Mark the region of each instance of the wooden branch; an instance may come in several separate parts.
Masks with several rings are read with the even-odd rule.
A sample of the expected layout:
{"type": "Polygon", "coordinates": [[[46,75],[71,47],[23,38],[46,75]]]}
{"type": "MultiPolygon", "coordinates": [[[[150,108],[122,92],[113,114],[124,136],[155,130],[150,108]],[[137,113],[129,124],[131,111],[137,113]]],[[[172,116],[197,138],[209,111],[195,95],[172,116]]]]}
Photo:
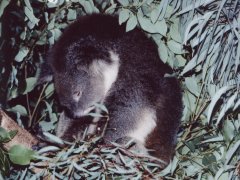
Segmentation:
{"type": "Polygon", "coordinates": [[[15,137],[9,142],[3,145],[8,149],[14,145],[20,144],[31,149],[33,145],[37,145],[39,141],[38,141],[36,137],[31,134],[26,130],[22,128],[13,120],[5,113],[4,112],[4,111],[0,109],[0,126],[6,130],[9,131],[16,130],[18,131],[15,137]]]}

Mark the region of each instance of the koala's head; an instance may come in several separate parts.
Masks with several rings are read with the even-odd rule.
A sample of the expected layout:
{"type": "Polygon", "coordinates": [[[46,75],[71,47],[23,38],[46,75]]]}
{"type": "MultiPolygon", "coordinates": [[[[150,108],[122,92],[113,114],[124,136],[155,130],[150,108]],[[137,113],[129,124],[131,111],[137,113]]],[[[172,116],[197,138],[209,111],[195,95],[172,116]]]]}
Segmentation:
{"type": "Polygon", "coordinates": [[[59,46],[55,46],[52,51],[49,57],[48,62],[42,65],[42,70],[40,76],[39,81],[44,82],[44,81],[53,79],[55,90],[58,96],[59,101],[61,105],[65,110],[68,115],[73,118],[81,117],[87,115],[90,111],[94,109],[94,104],[99,102],[104,101],[105,98],[112,85],[117,78],[119,66],[119,59],[116,53],[112,51],[87,43],[83,43],[74,43],[65,48],[59,48],[59,46]],[[48,74],[44,74],[45,72],[49,72],[48,74]]]}

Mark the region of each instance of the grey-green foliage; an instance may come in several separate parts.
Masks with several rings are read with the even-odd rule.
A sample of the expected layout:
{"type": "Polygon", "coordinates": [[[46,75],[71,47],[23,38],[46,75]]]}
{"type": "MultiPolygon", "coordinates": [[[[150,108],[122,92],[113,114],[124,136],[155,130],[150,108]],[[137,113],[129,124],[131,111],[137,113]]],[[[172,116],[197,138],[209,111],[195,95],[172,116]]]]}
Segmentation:
{"type": "MultiPolygon", "coordinates": [[[[240,105],[239,91],[240,79],[239,69],[240,57],[240,2],[236,0],[196,0],[192,1],[186,0],[94,0],[71,0],[67,1],[61,0],[35,1],[26,0],[13,2],[17,8],[7,9],[20,18],[24,19],[24,25],[14,26],[16,34],[6,40],[11,43],[12,52],[11,63],[0,69],[4,73],[9,68],[7,96],[7,108],[12,112],[17,112],[17,121],[25,126],[31,127],[40,122],[40,126],[46,131],[52,132],[57,120],[57,107],[52,96],[53,90],[53,84],[46,85],[42,88],[33,88],[36,76],[39,71],[39,65],[50,46],[59,38],[62,30],[79,16],[91,13],[98,13],[119,14],[119,24],[126,23],[126,32],[138,27],[144,31],[156,42],[161,60],[167,63],[175,70],[175,74],[181,79],[183,91],[183,101],[185,106],[182,121],[182,125],[180,129],[176,154],[173,160],[167,168],[160,173],[158,168],[142,170],[152,172],[155,177],[161,177],[179,179],[190,178],[197,179],[236,179],[239,174],[240,158],[240,134],[240,117],[239,113],[240,105]],[[18,101],[15,97],[25,97],[25,103],[18,101]],[[36,95],[30,94],[37,91],[36,95]]],[[[79,162],[86,163],[86,167],[81,167],[85,165],[68,161],[69,151],[75,151],[83,146],[73,146],[63,153],[68,168],[67,173],[75,171],[85,173],[92,176],[100,174],[97,164],[90,175],[86,168],[94,168],[92,157],[79,158],[79,162]]],[[[124,177],[136,177],[130,173],[123,164],[120,168],[117,164],[113,169],[106,165],[105,170],[110,173],[112,177],[119,177],[120,170],[124,177]]],[[[47,172],[53,177],[62,178],[58,172],[54,168],[47,172]]],[[[0,16],[9,2],[7,0],[3,0],[0,5],[0,16]]],[[[19,173],[24,177],[30,171],[26,170],[19,173]]],[[[141,176],[141,168],[133,170],[141,176]]],[[[122,155],[107,155],[113,159],[122,155]]],[[[98,153],[93,153],[96,158],[100,158],[98,153]]],[[[75,173],[76,179],[81,177],[75,173]]],[[[44,160],[51,161],[50,157],[44,160]]],[[[42,176],[41,173],[34,176],[42,176]]]]}

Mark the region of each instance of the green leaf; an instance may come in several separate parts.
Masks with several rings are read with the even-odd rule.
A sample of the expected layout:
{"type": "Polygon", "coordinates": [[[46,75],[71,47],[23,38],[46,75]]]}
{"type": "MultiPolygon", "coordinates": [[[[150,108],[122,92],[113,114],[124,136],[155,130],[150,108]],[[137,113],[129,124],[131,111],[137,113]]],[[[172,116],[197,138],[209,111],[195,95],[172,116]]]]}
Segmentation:
{"type": "Polygon", "coordinates": [[[238,140],[234,145],[229,148],[226,154],[225,166],[226,165],[227,165],[233,157],[233,156],[239,148],[240,146],[240,140],[238,140]]]}
{"type": "Polygon", "coordinates": [[[224,116],[225,116],[229,109],[233,107],[235,103],[234,104],[236,97],[237,99],[237,97],[239,93],[237,92],[229,98],[226,104],[224,104],[221,110],[219,116],[218,114],[218,118],[216,124],[217,125],[218,125],[224,116]]]}
{"type": "Polygon", "coordinates": [[[171,40],[167,42],[167,44],[169,48],[173,53],[178,54],[183,54],[184,52],[182,48],[182,45],[179,43],[173,40],[171,40]]]}
{"type": "Polygon", "coordinates": [[[0,127],[0,143],[6,143],[13,139],[15,135],[16,135],[18,131],[17,130],[9,131],[9,132],[4,129],[5,128],[0,127]]]}
{"type": "Polygon", "coordinates": [[[11,139],[13,139],[16,135],[18,132],[17,130],[13,130],[8,132],[10,136],[11,139]]]}
{"type": "MultiPolygon", "coordinates": [[[[214,11],[211,11],[206,13],[202,16],[196,16],[188,25],[185,31],[184,40],[183,39],[184,44],[186,43],[189,38],[190,40],[190,32],[193,28],[195,26],[202,26],[203,22],[207,22],[207,21],[212,15],[214,11]]],[[[198,29],[201,30],[201,28],[198,29]]]]}
{"type": "Polygon", "coordinates": [[[30,2],[28,1],[30,0],[24,0],[24,2],[27,8],[31,10],[32,12],[33,10],[33,9],[30,2]]]}
{"type": "Polygon", "coordinates": [[[48,85],[44,92],[45,96],[48,98],[53,94],[54,90],[54,84],[52,83],[48,85]]]}
{"type": "Polygon", "coordinates": [[[160,41],[159,43],[158,52],[161,59],[164,63],[166,63],[168,59],[169,55],[168,54],[169,49],[167,47],[164,43],[160,41]]]}
{"type": "Polygon", "coordinates": [[[23,116],[27,116],[28,115],[27,111],[25,107],[21,105],[17,105],[13,107],[7,110],[9,111],[17,113],[15,112],[17,112],[21,115],[23,116]]]}
{"type": "Polygon", "coordinates": [[[11,137],[9,133],[8,134],[8,130],[7,132],[4,128],[0,127],[0,143],[5,143],[11,140],[11,137]]]}
{"type": "Polygon", "coordinates": [[[227,92],[226,91],[230,89],[230,88],[229,86],[225,86],[223,87],[217,91],[215,95],[214,95],[208,108],[207,119],[208,119],[208,123],[210,123],[211,117],[213,113],[213,110],[216,104],[223,94],[227,92]]]}
{"type": "Polygon", "coordinates": [[[236,111],[239,106],[240,108],[240,99],[238,99],[234,106],[233,110],[235,111],[235,109],[236,111]]]}
{"type": "Polygon", "coordinates": [[[176,41],[177,42],[182,43],[182,37],[181,36],[178,28],[179,24],[179,20],[174,20],[174,25],[173,23],[170,27],[170,32],[169,32],[172,39],[176,41]]]}
{"type": "Polygon", "coordinates": [[[127,0],[116,0],[123,6],[128,6],[129,5],[129,1],[127,0]]]}
{"type": "Polygon", "coordinates": [[[128,9],[124,9],[120,11],[119,16],[119,23],[120,25],[124,22],[128,20],[130,15],[130,11],[128,9]]]}
{"type": "Polygon", "coordinates": [[[99,113],[88,113],[89,116],[96,117],[104,117],[99,113]]]}
{"type": "Polygon", "coordinates": [[[33,150],[29,149],[22,145],[15,145],[11,147],[9,151],[9,157],[11,161],[15,164],[22,165],[27,165],[31,162],[30,161],[34,159],[34,157],[32,157],[36,154],[33,150]]]}
{"type": "Polygon", "coordinates": [[[230,165],[226,165],[222,167],[221,167],[216,174],[214,178],[216,180],[224,180],[229,179],[229,175],[226,171],[233,169],[235,169],[235,166],[230,165]]]}
{"type": "Polygon", "coordinates": [[[136,16],[131,16],[128,20],[126,26],[126,32],[130,31],[135,28],[137,24],[137,20],[136,16]]]}
{"type": "Polygon", "coordinates": [[[149,15],[151,13],[152,9],[152,7],[146,3],[145,3],[141,6],[141,10],[144,15],[149,15]]]}
{"type": "Polygon", "coordinates": [[[205,155],[202,160],[202,164],[206,166],[210,166],[208,165],[212,164],[216,162],[216,157],[213,155],[205,155]]]}
{"type": "Polygon", "coordinates": [[[225,122],[224,120],[223,132],[225,139],[227,142],[231,142],[235,136],[235,129],[234,125],[231,121],[227,120],[225,122]]]}
{"type": "Polygon", "coordinates": [[[105,10],[105,13],[109,14],[113,14],[114,13],[117,6],[117,4],[113,3],[115,4],[113,4],[108,8],[105,10]]]}
{"type": "Polygon", "coordinates": [[[43,131],[47,131],[54,130],[55,127],[52,121],[48,122],[49,121],[41,121],[39,124],[39,125],[43,131]]]}
{"type": "Polygon", "coordinates": [[[2,0],[0,3],[0,17],[1,17],[3,13],[5,8],[7,7],[10,2],[10,0],[2,0]]]}
{"type": "Polygon", "coordinates": [[[68,9],[67,19],[70,20],[68,21],[74,20],[78,17],[77,16],[76,10],[70,9],[68,9]]]}
{"type": "Polygon", "coordinates": [[[9,172],[10,168],[10,163],[8,158],[4,150],[0,147],[0,180],[1,178],[1,174],[6,176],[9,172]]]}
{"type": "Polygon", "coordinates": [[[64,144],[63,140],[62,140],[58,137],[54,135],[47,132],[43,132],[43,135],[47,137],[50,141],[60,144],[64,144]]]}
{"type": "Polygon", "coordinates": [[[20,62],[24,61],[23,60],[27,55],[29,51],[30,50],[26,47],[21,47],[18,53],[15,57],[15,61],[20,62]]]}
{"type": "Polygon", "coordinates": [[[49,30],[54,29],[55,25],[55,16],[53,16],[47,26],[48,31],[49,30]]]}
{"type": "Polygon", "coordinates": [[[64,2],[63,0],[50,0],[46,1],[49,2],[47,4],[48,8],[53,8],[61,6],[64,2]]]}
{"type": "Polygon", "coordinates": [[[88,1],[84,0],[79,0],[79,2],[83,7],[85,11],[87,14],[98,13],[99,11],[94,5],[93,1],[91,0],[86,0],[88,1]]]}
{"type": "Polygon", "coordinates": [[[54,40],[57,41],[62,34],[62,33],[59,29],[56,28],[51,31],[54,31],[54,40]]]}
{"type": "Polygon", "coordinates": [[[165,19],[161,19],[163,20],[159,20],[155,23],[156,33],[160,33],[161,35],[166,36],[166,35],[168,28],[167,24],[166,23],[165,19]]]}
{"type": "Polygon", "coordinates": [[[96,103],[93,105],[98,108],[107,113],[108,113],[108,111],[105,105],[104,104],[96,103]]]}
{"type": "Polygon", "coordinates": [[[138,19],[139,23],[143,30],[144,30],[150,33],[156,33],[155,27],[154,26],[152,22],[151,24],[151,21],[147,18],[140,16],[138,16],[138,19]]]}
{"type": "Polygon", "coordinates": [[[200,88],[197,83],[196,78],[192,77],[188,77],[186,78],[185,79],[185,83],[189,91],[197,96],[199,96],[199,92],[200,88]]]}
{"type": "Polygon", "coordinates": [[[34,88],[37,81],[37,78],[35,77],[30,77],[26,79],[26,87],[24,92],[23,93],[23,94],[27,94],[27,93],[32,91],[34,88]]]}
{"type": "Polygon", "coordinates": [[[156,23],[156,21],[157,21],[161,11],[157,8],[156,8],[152,10],[151,13],[150,17],[152,22],[152,23],[156,23]]]}
{"type": "Polygon", "coordinates": [[[32,25],[37,25],[39,21],[39,19],[35,17],[34,13],[33,15],[33,10],[26,7],[24,7],[24,10],[25,14],[31,22],[32,23],[34,24],[32,25]]]}
{"type": "Polygon", "coordinates": [[[178,63],[178,67],[184,67],[186,64],[187,60],[181,55],[176,55],[177,63],[178,63]]]}
{"type": "Polygon", "coordinates": [[[183,75],[188,72],[194,69],[197,65],[197,64],[196,60],[192,59],[193,60],[190,60],[184,68],[181,73],[181,75],[183,75]]]}
{"type": "Polygon", "coordinates": [[[138,20],[141,27],[141,28],[147,32],[152,33],[158,33],[164,36],[166,36],[167,30],[167,25],[164,19],[160,20],[162,21],[157,21],[154,25],[149,18],[142,17],[141,15],[138,15],[138,20]]]}
{"type": "Polygon", "coordinates": [[[210,138],[201,142],[201,144],[206,143],[220,142],[224,140],[222,136],[221,135],[217,137],[210,138]]]}
{"type": "Polygon", "coordinates": [[[47,146],[45,147],[44,147],[39,150],[38,149],[38,154],[42,154],[46,152],[55,152],[60,150],[60,148],[56,146],[47,146]]]}

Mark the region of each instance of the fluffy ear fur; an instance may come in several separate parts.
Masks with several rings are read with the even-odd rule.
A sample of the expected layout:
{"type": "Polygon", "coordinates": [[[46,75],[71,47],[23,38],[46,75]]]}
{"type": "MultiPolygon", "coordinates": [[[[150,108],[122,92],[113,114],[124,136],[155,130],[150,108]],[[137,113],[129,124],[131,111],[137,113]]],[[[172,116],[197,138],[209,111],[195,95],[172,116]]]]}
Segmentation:
{"type": "Polygon", "coordinates": [[[116,81],[118,74],[120,64],[119,62],[119,58],[118,54],[115,53],[110,51],[110,58],[111,62],[108,62],[104,60],[98,59],[100,60],[94,60],[92,64],[90,66],[90,72],[94,74],[94,75],[101,76],[103,79],[103,81],[105,89],[105,93],[107,93],[110,88],[111,88],[112,84],[116,81]]]}
{"type": "Polygon", "coordinates": [[[117,75],[113,75],[114,74],[118,73],[119,63],[119,59],[118,55],[111,51],[109,52],[108,52],[110,56],[110,61],[105,59],[106,60],[101,59],[97,59],[93,60],[93,61],[90,66],[90,72],[94,74],[94,75],[103,76],[110,76],[112,75],[115,77],[117,75]],[[115,73],[109,73],[110,70],[113,70],[117,72],[115,73]]]}
{"type": "Polygon", "coordinates": [[[37,83],[36,85],[38,85],[48,82],[52,81],[53,77],[53,73],[51,68],[48,62],[43,62],[41,65],[40,74],[39,72],[37,83]]]}

